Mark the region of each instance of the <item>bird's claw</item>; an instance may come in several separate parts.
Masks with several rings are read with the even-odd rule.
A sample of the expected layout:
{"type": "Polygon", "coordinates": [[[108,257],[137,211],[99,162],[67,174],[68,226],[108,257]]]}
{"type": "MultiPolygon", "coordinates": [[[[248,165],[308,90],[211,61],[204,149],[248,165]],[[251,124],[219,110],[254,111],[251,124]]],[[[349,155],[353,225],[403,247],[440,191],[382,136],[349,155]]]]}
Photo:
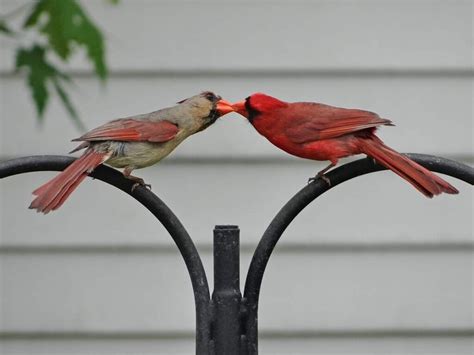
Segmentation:
{"type": "Polygon", "coordinates": [[[318,173],[317,175],[308,179],[308,184],[319,179],[321,179],[327,183],[329,187],[330,185],[331,187],[331,182],[329,178],[324,174],[320,174],[318,173]]]}
{"type": "Polygon", "coordinates": [[[149,189],[151,192],[151,185],[149,184],[144,183],[144,181],[140,182],[137,182],[132,185],[131,192],[133,192],[137,187],[142,186],[149,189]]]}
{"type": "Polygon", "coordinates": [[[144,180],[141,178],[128,174],[123,176],[127,177],[126,178],[134,182],[133,186],[132,184],[131,192],[133,192],[138,186],[142,186],[147,188],[151,190],[151,186],[150,184],[146,184],[144,180]]]}
{"type": "Polygon", "coordinates": [[[319,177],[326,182],[328,186],[331,186],[331,182],[330,179],[325,175],[323,174],[319,177]]]}

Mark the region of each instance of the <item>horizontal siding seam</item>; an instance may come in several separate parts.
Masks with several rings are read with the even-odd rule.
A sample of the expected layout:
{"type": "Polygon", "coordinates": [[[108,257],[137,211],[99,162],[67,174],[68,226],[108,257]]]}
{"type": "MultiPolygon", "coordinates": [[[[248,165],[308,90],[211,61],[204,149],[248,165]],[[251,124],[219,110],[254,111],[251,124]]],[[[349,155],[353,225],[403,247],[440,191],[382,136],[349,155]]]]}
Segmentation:
{"type": "MultiPolygon", "coordinates": [[[[285,242],[279,245],[275,250],[275,254],[290,254],[294,253],[303,254],[326,253],[404,253],[449,252],[470,253],[474,252],[474,241],[458,241],[454,242],[393,242],[377,243],[359,242],[297,243],[285,242]]],[[[48,255],[61,254],[175,254],[179,253],[176,245],[138,244],[103,244],[65,245],[49,244],[23,245],[7,244],[5,245],[0,245],[0,255],[19,255],[42,254],[48,255]]],[[[200,253],[212,253],[213,248],[212,244],[206,243],[197,243],[197,248],[200,253]]],[[[243,243],[240,247],[241,253],[250,254],[253,252],[256,246],[255,244],[243,243]]]]}
{"type": "MultiPolygon", "coordinates": [[[[330,330],[302,330],[288,331],[268,330],[262,329],[260,332],[260,338],[265,339],[307,339],[330,338],[407,338],[470,337],[474,336],[474,328],[454,328],[432,329],[412,328],[414,329],[360,329],[354,330],[350,329],[330,330]]],[[[171,332],[129,331],[23,331],[19,330],[17,331],[0,331],[0,340],[47,340],[86,340],[95,339],[112,340],[153,339],[157,340],[162,339],[190,339],[194,338],[194,332],[180,331],[171,332]]]]}
{"type": "MultiPolygon", "coordinates": [[[[470,67],[449,68],[437,67],[430,68],[428,67],[418,68],[414,67],[408,68],[319,68],[290,68],[268,69],[262,68],[237,69],[233,68],[214,69],[204,68],[162,69],[131,69],[127,68],[119,69],[111,69],[109,73],[109,78],[142,78],[165,77],[205,77],[209,76],[220,77],[253,77],[257,76],[266,77],[305,77],[309,76],[340,77],[354,76],[355,77],[383,77],[387,76],[408,77],[459,77],[463,78],[470,77],[474,77],[474,70],[470,67]]],[[[74,69],[67,71],[67,74],[74,78],[95,78],[95,73],[87,70],[74,69]]],[[[0,78],[4,79],[23,78],[24,74],[16,72],[12,70],[0,69],[0,78]]]]}

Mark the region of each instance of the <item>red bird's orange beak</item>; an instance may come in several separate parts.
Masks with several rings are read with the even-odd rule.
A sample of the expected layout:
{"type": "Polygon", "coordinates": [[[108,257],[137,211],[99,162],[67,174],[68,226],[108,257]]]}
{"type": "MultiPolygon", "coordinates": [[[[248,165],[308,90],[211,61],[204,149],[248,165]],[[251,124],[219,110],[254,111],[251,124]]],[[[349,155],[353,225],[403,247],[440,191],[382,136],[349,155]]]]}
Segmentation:
{"type": "Polygon", "coordinates": [[[242,100],[242,101],[237,102],[232,105],[234,111],[244,116],[244,117],[248,117],[248,113],[246,107],[245,108],[246,100],[242,100]]]}
{"type": "Polygon", "coordinates": [[[216,110],[219,114],[221,116],[234,111],[234,109],[231,103],[223,99],[222,99],[218,101],[216,105],[216,110]]]}

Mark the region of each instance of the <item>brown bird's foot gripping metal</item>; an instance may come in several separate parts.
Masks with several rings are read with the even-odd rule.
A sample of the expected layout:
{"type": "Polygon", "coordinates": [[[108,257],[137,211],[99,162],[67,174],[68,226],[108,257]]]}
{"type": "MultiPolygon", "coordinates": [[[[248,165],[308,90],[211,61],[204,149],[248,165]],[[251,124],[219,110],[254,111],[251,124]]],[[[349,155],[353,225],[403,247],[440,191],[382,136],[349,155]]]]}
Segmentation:
{"type": "MultiPolygon", "coordinates": [[[[247,274],[243,296],[240,290],[239,259],[239,230],[237,226],[216,226],[214,230],[214,290],[211,298],[206,275],[200,257],[192,240],[180,221],[161,199],[147,189],[133,189],[134,183],[118,171],[101,164],[90,176],[114,186],[127,193],[138,201],[156,217],[166,229],[176,244],[183,258],[190,276],[194,294],[196,317],[196,354],[203,355],[258,355],[258,313],[259,295],[265,269],[273,250],[286,228],[302,210],[320,195],[340,184],[355,177],[386,169],[368,158],[346,164],[328,172],[327,177],[332,184],[326,184],[323,179],[318,179],[303,188],[287,202],[274,218],[264,233],[255,251],[247,274]]],[[[37,171],[63,171],[75,158],[60,156],[33,156],[0,162],[0,179],[19,174],[37,171]]],[[[409,157],[430,170],[451,176],[474,186],[474,169],[458,162],[428,155],[408,154],[409,157]]]]}
{"type": "Polygon", "coordinates": [[[129,175],[128,176],[124,175],[125,177],[126,178],[134,183],[131,188],[132,193],[137,187],[142,186],[151,190],[151,184],[146,184],[144,180],[141,178],[135,176],[129,175]]]}
{"type": "Polygon", "coordinates": [[[151,189],[151,184],[147,184],[142,180],[144,179],[140,179],[143,181],[137,182],[136,182],[132,185],[131,190],[132,193],[137,187],[142,186],[150,190],[151,191],[152,187],[151,189]]]}
{"type": "Polygon", "coordinates": [[[133,192],[138,186],[142,186],[151,190],[151,185],[145,183],[144,179],[131,175],[131,169],[125,168],[123,172],[123,176],[127,179],[133,182],[135,182],[134,183],[131,188],[131,192],[133,192]]]}

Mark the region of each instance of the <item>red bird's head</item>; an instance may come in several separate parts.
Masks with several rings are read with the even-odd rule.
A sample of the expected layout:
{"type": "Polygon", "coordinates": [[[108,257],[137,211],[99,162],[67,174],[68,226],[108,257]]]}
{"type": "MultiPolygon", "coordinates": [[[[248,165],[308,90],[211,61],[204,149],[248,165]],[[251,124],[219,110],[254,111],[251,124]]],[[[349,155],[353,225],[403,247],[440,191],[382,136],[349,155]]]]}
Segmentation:
{"type": "Polygon", "coordinates": [[[248,97],[244,100],[237,102],[232,105],[234,111],[249,119],[250,123],[256,117],[261,114],[270,113],[275,110],[281,108],[286,107],[288,103],[262,93],[255,93],[248,97]]]}

